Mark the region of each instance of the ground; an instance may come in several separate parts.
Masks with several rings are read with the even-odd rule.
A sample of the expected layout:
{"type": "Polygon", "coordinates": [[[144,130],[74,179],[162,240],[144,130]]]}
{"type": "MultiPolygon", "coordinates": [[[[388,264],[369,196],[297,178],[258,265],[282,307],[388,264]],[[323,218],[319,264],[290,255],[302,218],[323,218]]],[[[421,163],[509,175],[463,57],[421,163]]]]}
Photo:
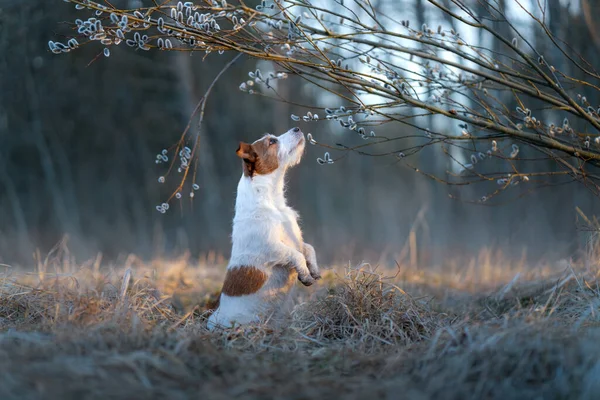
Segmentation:
{"type": "Polygon", "coordinates": [[[112,266],[105,266],[100,257],[82,265],[73,262],[67,253],[58,248],[30,273],[6,266],[0,277],[0,399],[263,399],[274,398],[297,399],[321,398],[376,399],[600,399],[600,289],[598,285],[599,269],[591,256],[582,261],[529,266],[484,252],[469,263],[429,267],[346,265],[325,270],[323,280],[313,288],[297,287],[297,305],[288,322],[278,329],[265,325],[215,333],[205,330],[205,312],[219,288],[226,262],[213,255],[193,263],[188,257],[144,263],[133,255],[112,266]]]}

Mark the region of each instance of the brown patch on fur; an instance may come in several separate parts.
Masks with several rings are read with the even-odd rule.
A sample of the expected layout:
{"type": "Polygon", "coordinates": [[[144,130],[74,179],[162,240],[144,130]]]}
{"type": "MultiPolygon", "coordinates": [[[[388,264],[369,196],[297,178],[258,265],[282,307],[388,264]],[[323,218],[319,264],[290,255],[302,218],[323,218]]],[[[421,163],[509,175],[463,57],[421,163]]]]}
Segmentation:
{"type": "Polygon", "coordinates": [[[257,292],[263,286],[267,279],[267,274],[256,267],[250,266],[239,266],[227,270],[226,276],[223,286],[222,293],[232,297],[252,294],[257,292]]]}
{"type": "Polygon", "coordinates": [[[270,143],[270,141],[273,136],[266,136],[250,145],[241,141],[236,153],[243,161],[243,170],[245,176],[253,177],[255,174],[264,175],[272,172],[277,169],[279,165],[278,158],[278,143],[270,143]]]}

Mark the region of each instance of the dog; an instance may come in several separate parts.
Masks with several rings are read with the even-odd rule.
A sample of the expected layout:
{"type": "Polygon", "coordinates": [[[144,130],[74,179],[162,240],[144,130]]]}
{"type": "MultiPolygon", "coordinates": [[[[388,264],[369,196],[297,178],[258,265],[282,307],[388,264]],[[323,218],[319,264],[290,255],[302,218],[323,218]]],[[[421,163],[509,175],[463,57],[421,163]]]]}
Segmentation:
{"type": "Polygon", "coordinates": [[[281,309],[287,301],[296,280],[308,287],[321,278],[314,248],[309,244],[304,242],[298,222],[299,215],[286,203],[284,195],[286,171],[300,162],[305,148],[305,138],[301,130],[296,126],[280,136],[266,135],[251,144],[241,142],[235,154],[242,159],[243,174],[238,184],[232,235],[232,252],[217,307],[208,318],[208,329],[213,330],[219,327],[224,328],[261,321],[281,309]]]}

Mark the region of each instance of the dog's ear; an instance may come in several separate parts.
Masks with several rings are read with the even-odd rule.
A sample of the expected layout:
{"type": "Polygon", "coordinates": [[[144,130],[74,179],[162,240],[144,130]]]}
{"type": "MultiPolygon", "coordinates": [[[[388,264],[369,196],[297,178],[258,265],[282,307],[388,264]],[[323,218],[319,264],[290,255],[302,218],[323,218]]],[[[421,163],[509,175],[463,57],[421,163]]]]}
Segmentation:
{"type": "Polygon", "coordinates": [[[236,152],[237,156],[248,162],[255,162],[257,157],[257,153],[255,151],[252,147],[252,145],[244,142],[240,142],[238,148],[236,152]]]}

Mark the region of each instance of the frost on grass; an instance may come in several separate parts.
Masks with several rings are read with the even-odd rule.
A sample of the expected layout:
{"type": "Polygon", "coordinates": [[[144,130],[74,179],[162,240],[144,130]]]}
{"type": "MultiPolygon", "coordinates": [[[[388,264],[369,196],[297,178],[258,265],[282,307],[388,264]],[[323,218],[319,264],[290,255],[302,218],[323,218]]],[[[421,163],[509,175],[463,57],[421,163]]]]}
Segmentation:
{"type": "Polygon", "coordinates": [[[600,355],[598,264],[532,272],[509,263],[491,266],[487,270],[421,269],[375,270],[364,264],[358,268],[327,270],[317,287],[297,291],[302,297],[285,325],[259,324],[222,332],[208,332],[205,327],[205,312],[216,298],[226,265],[225,259],[215,259],[194,265],[188,260],[157,260],[149,264],[128,256],[125,268],[101,266],[98,259],[80,266],[70,264],[65,256],[56,262],[43,262],[33,274],[9,269],[0,275],[0,399],[38,398],[42,386],[45,398],[195,398],[200,393],[210,393],[213,398],[394,398],[401,392],[408,398],[499,399],[514,398],[565,398],[594,399],[600,389],[597,378],[600,355]]]}
{"type": "Polygon", "coordinates": [[[432,312],[424,303],[416,301],[408,294],[375,271],[371,271],[369,265],[359,269],[348,269],[338,285],[332,286],[326,295],[312,302],[305,304],[296,311],[295,317],[300,321],[305,321],[310,327],[306,334],[315,336],[315,340],[341,342],[347,345],[352,343],[366,351],[386,345],[406,345],[428,339],[444,322],[445,316],[432,312]]]}

